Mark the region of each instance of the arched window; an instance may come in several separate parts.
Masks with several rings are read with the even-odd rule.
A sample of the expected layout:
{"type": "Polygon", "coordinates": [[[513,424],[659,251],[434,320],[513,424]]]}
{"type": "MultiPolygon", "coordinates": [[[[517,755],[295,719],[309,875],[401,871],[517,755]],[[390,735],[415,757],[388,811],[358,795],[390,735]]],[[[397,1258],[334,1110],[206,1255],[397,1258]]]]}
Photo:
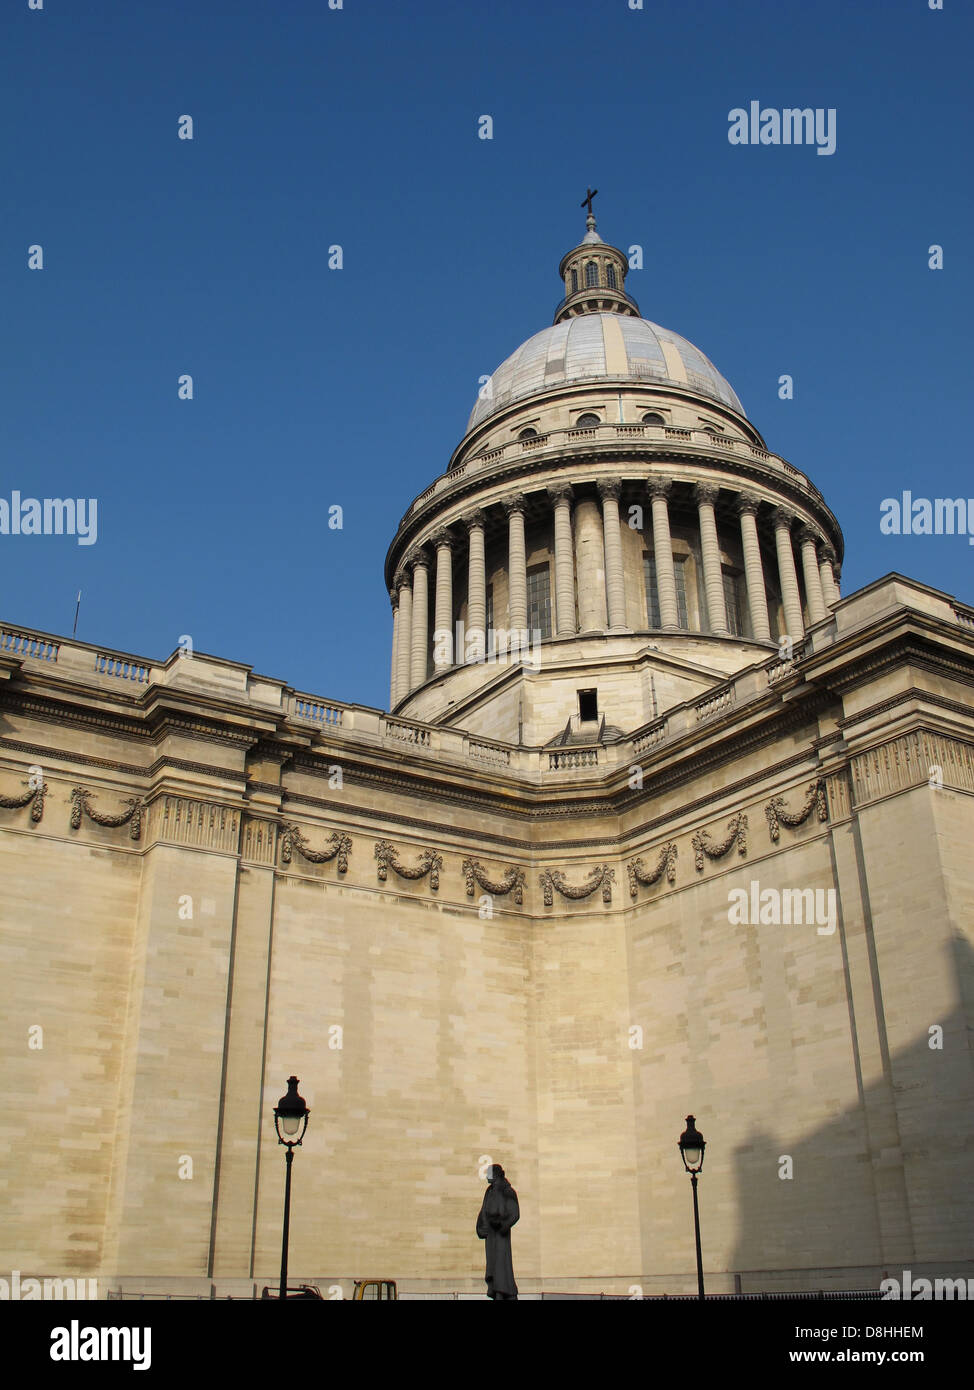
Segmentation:
{"type": "Polygon", "coordinates": [[[648,412],[642,416],[642,423],[657,426],[663,426],[665,423],[664,418],[656,412],[648,412]]]}
{"type": "Polygon", "coordinates": [[[531,427],[527,427],[519,432],[518,437],[519,440],[523,440],[537,437],[537,431],[531,427]]]}
{"type": "Polygon", "coordinates": [[[580,429],[595,428],[601,424],[600,417],[593,413],[584,413],[576,420],[575,427],[580,429]]]}
{"type": "Polygon", "coordinates": [[[610,263],[607,268],[607,283],[609,287],[613,289],[617,287],[617,280],[615,266],[610,263]]]}
{"type": "Polygon", "coordinates": [[[578,274],[577,269],[571,269],[571,291],[573,292],[577,291],[579,287],[578,282],[578,274]]]}
{"type": "Polygon", "coordinates": [[[590,261],[585,264],[585,283],[586,287],[597,287],[599,283],[598,274],[598,268],[596,262],[590,261]]]}

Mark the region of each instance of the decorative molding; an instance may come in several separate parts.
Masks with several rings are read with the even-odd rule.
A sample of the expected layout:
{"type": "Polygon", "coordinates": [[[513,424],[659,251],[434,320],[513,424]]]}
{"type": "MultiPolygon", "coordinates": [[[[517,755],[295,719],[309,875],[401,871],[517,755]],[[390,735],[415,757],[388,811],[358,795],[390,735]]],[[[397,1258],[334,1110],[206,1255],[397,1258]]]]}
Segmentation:
{"type": "Polygon", "coordinates": [[[423,849],[420,853],[420,864],[415,867],[408,867],[399,861],[395,847],[387,840],[382,839],[375,843],[374,854],[377,861],[378,880],[385,883],[387,876],[387,868],[392,868],[397,875],[405,879],[415,881],[429,874],[431,890],[436,891],[439,887],[439,873],[443,863],[442,855],[431,849],[423,849]]]}
{"type": "Polygon", "coordinates": [[[150,826],[159,840],[234,853],[238,852],[240,816],[239,809],[200,799],[165,795],[152,803],[149,820],[150,826]]]}
{"type": "Polygon", "coordinates": [[[574,497],[574,490],[571,483],[567,481],[558,481],[547,486],[546,491],[550,501],[556,506],[560,502],[566,501],[570,504],[574,497]]]}
{"type": "Polygon", "coordinates": [[[515,904],[519,906],[523,905],[523,887],[525,880],[525,870],[509,865],[505,877],[499,881],[493,881],[486,876],[486,871],[477,859],[469,857],[464,859],[462,867],[465,876],[467,896],[474,897],[476,883],[489,894],[502,896],[512,891],[515,904]]]}
{"type": "Polygon", "coordinates": [[[697,504],[706,503],[713,505],[718,501],[720,489],[718,485],[708,482],[699,482],[694,485],[692,493],[693,499],[697,504]]]}
{"type": "Polygon", "coordinates": [[[37,824],[42,820],[45,796],[49,790],[48,784],[42,778],[39,782],[32,776],[22,783],[29,789],[24,794],[12,797],[0,796],[0,808],[9,809],[19,809],[31,804],[31,810],[30,819],[37,824]]]}
{"type": "Polygon", "coordinates": [[[943,785],[966,791],[974,791],[974,750],[969,744],[925,730],[905,733],[895,739],[852,757],[850,767],[854,804],[860,806],[888,794],[922,785],[943,785]]]}
{"type": "Polygon", "coordinates": [[[662,847],[656,868],[648,872],[644,870],[642,859],[638,857],[628,862],[627,867],[630,895],[634,900],[637,896],[637,884],[648,886],[657,883],[665,871],[668,883],[675,884],[676,878],[676,861],[679,852],[676,841],[670,841],[662,847]]]}
{"type": "Polygon", "coordinates": [[[97,825],[114,828],[130,822],[130,838],[134,841],[140,840],[142,819],[146,805],[145,799],[140,796],[125,798],[122,803],[130,808],[126,811],[112,815],[96,812],[90,804],[90,792],[84,787],[74,787],[71,792],[72,809],[70,823],[72,829],[80,828],[83,812],[97,825]]]}
{"type": "Polygon", "coordinates": [[[556,889],[565,899],[578,900],[589,896],[601,887],[603,904],[611,904],[611,885],[615,877],[615,870],[604,863],[593,868],[589,881],[579,886],[570,886],[561,870],[544,870],[539,877],[544,897],[544,905],[548,907],[553,906],[553,890],[556,889]]]}
{"type": "Polygon", "coordinates": [[[691,837],[691,844],[695,852],[695,865],[698,872],[704,869],[704,856],[712,860],[724,857],[736,842],[740,856],[747,855],[747,815],[741,811],[728,822],[728,835],[724,840],[716,844],[711,841],[709,832],[705,830],[698,831],[691,837]]]}
{"type": "Polygon", "coordinates": [[[828,818],[828,810],[824,778],[820,778],[810,784],[806,791],[806,798],[800,811],[789,813],[785,808],[784,797],[780,795],[773,797],[764,808],[769,827],[770,837],[773,842],[778,842],[780,834],[779,823],[793,829],[802,825],[809,817],[813,808],[817,807],[819,822],[825,822],[828,818]]]}
{"type": "Polygon", "coordinates": [[[619,477],[597,480],[597,490],[602,500],[611,499],[618,501],[621,496],[622,488],[622,481],[619,477]]]}
{"type": "Polygon", "coordinates": [[[332,832],[330,838],[331,843],[328,849],[318,851],[312,850],[299,827],[292,822],[284,822],[281,827],[281,858],[283,863],[288,864],[292,861],[292,850],[296,850],[309,863],[325,863],[337,857],[337,870],[341,875],[347,871],[349,854],[351,850],[352,842],[349,836],[342,832],[332,832]]]}
{"type": "Polygon", "coordinates": [[[275,839],[277,827],[273,821],[248,816],[244,818],[241,851],[242,859],[270,865],[274,862],[275,839]]]}

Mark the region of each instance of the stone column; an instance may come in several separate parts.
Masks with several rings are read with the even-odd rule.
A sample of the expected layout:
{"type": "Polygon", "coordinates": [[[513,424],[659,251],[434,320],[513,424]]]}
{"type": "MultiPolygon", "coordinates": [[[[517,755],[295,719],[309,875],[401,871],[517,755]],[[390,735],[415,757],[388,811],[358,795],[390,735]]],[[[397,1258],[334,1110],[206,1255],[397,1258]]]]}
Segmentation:
{"type": "Polygon", "coordinates": [[[399,593],[399,638],[397,654],[397,702],[403,699],[411,690],[412,593],[411,583],[408,572],[404,569],[397,572],[396,583],[399,593]]]}
{"type": "Polygon", "coordinates": [[[394,588],[388,592],[392,606],[393,624],[392,651],[390,673],[390,710],[394,708],[397,702],[398,673],[399,631],[399,598],[398,589],[394,588]]]}
{"type": "Polygon", "coordinates": [[[622,546],[620,530],[619,501],[622,485],[620,479],[609,479],[598,482],[598,490],[602,500],[608,631],[613,632],[627,631],[626,620],[622,546]]]}
{"type": "Polygon", "coordinates": [[[486,631],[487,619],[485,551],[485,513],[477,509],[463,518],[468,530],[469,547],[468,567],[467,630],[465,634],[465,658],[475,662],[483,661],[486,653],[486,631]]]}
{"type": "Polygon", "coordinates": [[[824,599],[827,606],[832,606],[840,597],[835,577],[836,563],[835,551],[829,545],[824,545],[819,548],[819,567],[824,599]]]}
{"type": "Polygon", "coordinates": [[[664,478],[650,479],[647,486],[652,506],[654,556],[661,623],[662,630],[679,631],[679,624],[671,536],[669,524],[667,499],[672,486],[671,480],[664,478]]]}
{"type": "Polygon", "coordinates": [[[753,637],[757,640],[771,641],[771,637],[762,561],[756,523],[756,516],[760,500],[752,494],[740,494],[737,500],[737,509],[740,517],[742,542],[749,610],[753,637]]]}
{"type": "Polygon", "coordinates": [[[503,504],[508,517],[509,529],[509,625],[511,632],[523,633],[527,628],[527,589],[525,527],[524,515],[526,504],[524,496],[519,494],[505,500],[503,504]]]}
{"type": "Polygon", "coordinates": [[[548,495],[554,506],[555,590],[556,637],[575,635],[577,629],[575,610],[575,586],[571,507],[573,492],[571,485],[565,482],[548,487],[548,495]]]}
{"type": "Polygon", "coordinates": [[[794,642],[804,637],[804,626],[791,535],[792,515],[786,508],[778,507],[773,512],[773,520],[779,571],[779,579],[785,616],[786,633],[794,642]]]}
{"type": "Polygon", "coordinates": [[[421,549],[410,553],[413,576],[412,593],[413,597],[411,643],[410,689],[414,690],[427,679],[429,605],[428,592],[428,579],[429,557],[421,549]]]}
{"type": "Polygon", "coordinates": [[[583,633],[605,630],[606,623],[604,568],[604,541],[600,507],[595,499],[585,498],[575,504],[575,541],[576,553],[579,629],[583,633]]]}
{"type": "Polygon", "coordinates": [[[827,612],[817,558],[817,537],[810,527],[802,526],[797,534],[801,551],[805,590],[808,604],[810,622],[813,624],[827,617],[827,612]]]}
{"type": "Polygon", "coordinates": [[[443,528],[435,533],[431,539],[436,549],[436,568],[433,645],[434,672],[443,672],[454,664],[453,647],[454,641],[453,624],[452,537],[447,529],[443,528]]]}
{"type": "Polygon", "coordinates": [[[702,483],[695,486],[693,496],[697,503],[705,590],[707,602],[709,629],[714,634],[725,634],[729,632],[725,603],[714,507],[719,495],[719,488],[712,484],[702,483]]]}

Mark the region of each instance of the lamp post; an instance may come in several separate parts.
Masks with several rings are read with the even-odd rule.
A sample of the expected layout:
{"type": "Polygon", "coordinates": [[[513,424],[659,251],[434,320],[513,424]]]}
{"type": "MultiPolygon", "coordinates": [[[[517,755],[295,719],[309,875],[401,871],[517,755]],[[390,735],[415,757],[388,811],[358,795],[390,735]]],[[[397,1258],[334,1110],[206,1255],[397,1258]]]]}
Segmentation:
{"type": "Polygon", "coordinates": [[[291,1167],[293,1159],[293,1147],[301,1145],[307,1126],[310,1113],[303,1098],[298,1094],[298,1077],[290,1076],[287,1082],[288,1089],[274,1110],[275,1126],[279,1141],[286,1146],[286,1176],[280,1291],[280,1297],[283,1301],[287,1296],[287,1278],[291,1177],[291,1167]]]}
{"type": "Polygon", "coordinates": [[[686,1118],[687,1127],[681,1136],[678,1144],[686,1171],[690,1173],[693,1193],[693,1200],[698,1286],[698,1295],[701,1300],[705,1298],[703,1275],[697,1190],[697,1175],[702,1168],[704,1159],[705,1141],[695,1126],[695,1117],[689,1114],[686,1118]]]}

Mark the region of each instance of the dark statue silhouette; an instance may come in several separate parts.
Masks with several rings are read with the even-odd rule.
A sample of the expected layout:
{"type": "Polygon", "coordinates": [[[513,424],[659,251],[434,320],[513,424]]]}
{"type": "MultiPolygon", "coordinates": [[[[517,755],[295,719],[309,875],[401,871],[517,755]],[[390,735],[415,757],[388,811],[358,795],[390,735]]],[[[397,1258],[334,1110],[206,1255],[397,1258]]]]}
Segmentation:
{"type": "Polygon", "coordinates": [[[504,1168],[494,1163],[488,1173],[489,1184],[484,1196],[476,1227],[478,1237],[485,1240],[487,1297],[496,1300],[517,1300],[518,1292],[513,1272],[510,1232],[520,1215],[517,1194],[504,1175],[504,1168]]]}

